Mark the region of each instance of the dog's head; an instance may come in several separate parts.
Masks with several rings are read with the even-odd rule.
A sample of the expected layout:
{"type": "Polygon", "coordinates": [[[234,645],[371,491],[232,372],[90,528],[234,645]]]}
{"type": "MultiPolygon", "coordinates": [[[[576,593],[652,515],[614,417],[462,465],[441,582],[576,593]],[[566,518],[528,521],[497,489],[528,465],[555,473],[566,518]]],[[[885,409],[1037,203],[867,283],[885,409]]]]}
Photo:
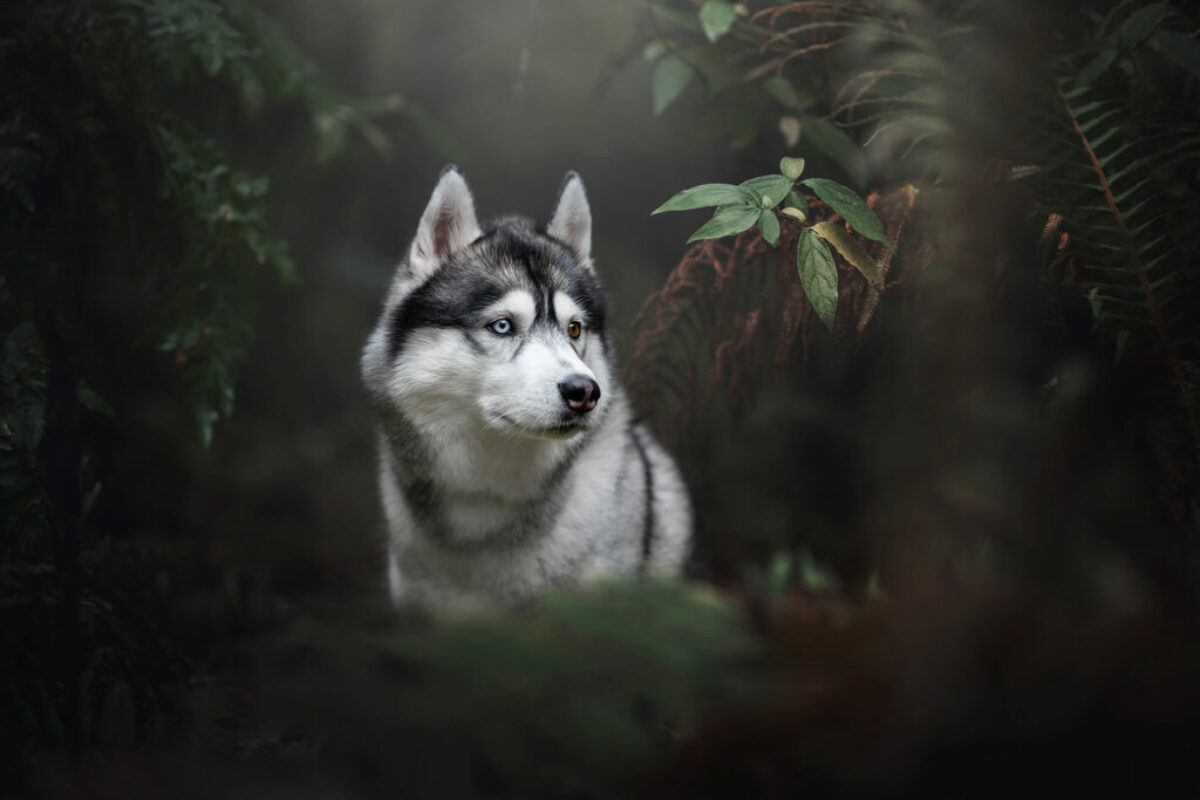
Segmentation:
{"type": "Polygon", "coordinates": [[[400,265],[380,324],[364,356],[364,377],[378,402],[392,403],[431,426],[474,424],[516,436],[558,439],[569,438],[593,426],[602,417],[612,393],[605,332],[605,300],[591,260],[591,214],[579,175],[568,173],[549,223],[542,229],[522,218],[502,218],[481,228],[477,220],[472,197],[463,176],[450,167],[442,175],[423,214],[406,259],[400,265]]]}

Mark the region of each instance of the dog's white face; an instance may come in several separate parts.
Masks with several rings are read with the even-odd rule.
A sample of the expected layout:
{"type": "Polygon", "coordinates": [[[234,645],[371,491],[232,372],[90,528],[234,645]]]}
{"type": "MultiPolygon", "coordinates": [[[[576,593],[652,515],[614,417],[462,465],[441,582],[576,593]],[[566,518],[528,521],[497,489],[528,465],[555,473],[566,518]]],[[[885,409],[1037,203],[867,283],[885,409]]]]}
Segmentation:
{"type": "Polygon", "coordinates": [[[569,176],[549,226],[543,234],[525,220],[503,219],[483,231],[477,224],[469,192],[457,172],[446,172],[430,200],[408,258],[397,280],[400,288],[377,346],[387,349],[387,397],[428,430],[452,433],[466,425],[507,436],[547,440],[571,439],[602,420],[610,396],[611,376],[604,330],[605,304],[590,258],[591,221],[581,181],[569,176]]]}
{"type": "Polygon", "coordinates": [[[537,302],[529,291],[519,289],[512,291],[484,311],[486,334],[481,335],[479,408],[488,424],[525,435],[560,437],[573,435],[590,426],[603,412],[599,405],[608,399],[596,371],[588,364],[589,324],[581,308],[563,291],[542,299],[550,305],[545,321],[538,321],[537,302]],[[563,396],[563,388],[591,381],[592,402],[571,406],[563,396]]]}
{"type": "Polygon", "coordinates": [[[453,328],[431,327],[415,330],[397,359],[391,383],[397,399],[409,412],[419,408],[425,419],[442,419],[448,424],[470,420],[495,431],[526,437],[569,438],[590,428],[604,413],[610,376],[601,341],[585,311],[564,291],[537,299],[528,289],[513,289],[478,311],[473,325],[453,328]]]}

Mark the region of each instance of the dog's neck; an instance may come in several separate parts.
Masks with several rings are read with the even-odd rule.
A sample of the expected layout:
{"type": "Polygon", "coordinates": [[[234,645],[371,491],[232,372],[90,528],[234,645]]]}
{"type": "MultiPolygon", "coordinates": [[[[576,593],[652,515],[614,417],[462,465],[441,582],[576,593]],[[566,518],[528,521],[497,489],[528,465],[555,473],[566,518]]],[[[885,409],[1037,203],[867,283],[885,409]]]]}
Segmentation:
{"type": "Polygon", "coordinates": [[[453,546],[469,546],[521,540],[527,531],[545,531],[547,519],[557,514],[559,490],[581,441],[577,439],[558,440],[523,436],[428,419],[413,422],[391,414],[385,431],[391,462],[391,477],[398,497],[402,497],[414,521],[431,540],[453,546]]]}

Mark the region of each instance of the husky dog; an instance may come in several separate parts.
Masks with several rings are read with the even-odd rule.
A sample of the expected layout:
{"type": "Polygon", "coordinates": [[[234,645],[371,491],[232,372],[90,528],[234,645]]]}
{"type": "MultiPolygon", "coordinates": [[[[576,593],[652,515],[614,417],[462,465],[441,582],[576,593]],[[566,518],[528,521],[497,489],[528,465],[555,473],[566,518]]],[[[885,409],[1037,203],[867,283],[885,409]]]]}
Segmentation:
{"type": "Polygon", "coordinates": [[[679,570],[688,552],[692,514],[684,484],[670,456],[634,418],[613,369],[606,331],[606,303],[591,257],[592,221],[582,180],[569,172],[548,225],[542,229],[523,217],[504,217],[482,226],[477,222],[472,196],[461,174],[451,167],[444,170],[419,223],[417,233],[391,284],[381,316],[363,352],[362,371],[377,427],[380,490],[388,528],[388,579],[396,606],[437,609],[519,604],[553,587],[576,584],[600,575],[679,570]]]}

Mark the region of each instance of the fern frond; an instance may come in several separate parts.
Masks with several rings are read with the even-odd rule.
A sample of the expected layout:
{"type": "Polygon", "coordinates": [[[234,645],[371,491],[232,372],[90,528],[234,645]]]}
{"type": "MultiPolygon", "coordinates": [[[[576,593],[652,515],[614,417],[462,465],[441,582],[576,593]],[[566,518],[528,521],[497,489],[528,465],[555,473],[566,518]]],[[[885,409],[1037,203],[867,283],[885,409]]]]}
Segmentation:
{"type": "Polygon", "coordinates": [[[1100,303],[1099,324],[1111,321],[1125,328],[1152,331],[1171,375],[1196,440],[1200,444],[1195,417],[1195,386],[1172,330],[1184,318],[1181,297],[1189,288],[1182,278],[1178,258],[1181,251],[1200,249],[1200,239],[1183,215],[1186,208],[1166,196],[1164,175],[1170,175],[1178,165],[1200,164],[1200,149],[1194,142],[1174,140],[1164,148],[1164,133],[1142,134],[1121,105],[1107,98],[1089,99],[1090,91],[1058,86],[1058,101],[1074,139],[1072,151],[1061,152],[1053,171],[1057,210],[1068,222],[1076,251],[1083,257],[1082,279],[1092,287],[1092,299],[1100,303]]]}

